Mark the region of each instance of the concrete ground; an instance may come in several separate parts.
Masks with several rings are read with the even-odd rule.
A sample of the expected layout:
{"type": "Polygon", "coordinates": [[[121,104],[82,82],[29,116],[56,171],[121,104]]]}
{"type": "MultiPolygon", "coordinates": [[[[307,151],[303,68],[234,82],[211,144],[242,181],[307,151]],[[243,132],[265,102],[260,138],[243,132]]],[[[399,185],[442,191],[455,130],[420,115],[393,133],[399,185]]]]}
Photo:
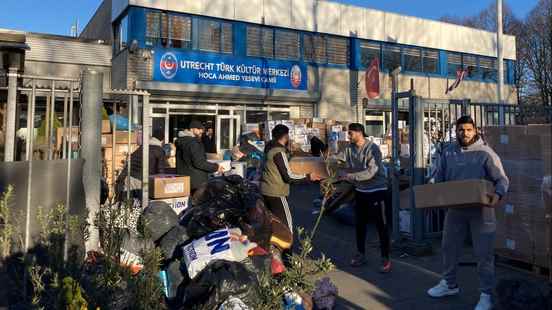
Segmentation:
{"type": "MultiPolygon", "coordinates": [[[[350,260],[355,251],[354,227],[343,224],[331,217],[325,217],[322,221],[314,242],[315,249],[318,253],[322,252],[334,262],[337,269],[328,275],[339,289],[339,296],[337,309],[438,309],[473,309],[479,297],[477,274],[475,265],[471,264],[459,267],[458,281],[462,291],[460,295],[443,299],[433,299],[427,296],[426,290],[440,281],[441,260],[439,245],[439,240],[435,240],[433,248],[435,255],[423,257],[401,257],[403,253],[394,249],[392,254],[393,270],[391,274],[380,274],[378,270],[380,262],[379,245],[375,229],[369,230],[368,247],[369,264],[360,268],[354,268],[349,265],[350,260]]],[[[317,215],[312,215],[312,200],[317,197],[318,186],[301,185],[293,188],[289,201],[294,217],[294,225],[310,229],[313,225],[317,215]]],[[[523,278],[538,282],[544,286],[545,280],[523,272],[515,271],[509,268],[497,267],[497,280],[509,278],[523,278]]],[[[470,249],[467,248],[461,262],[475,262],[470,249]]]]}

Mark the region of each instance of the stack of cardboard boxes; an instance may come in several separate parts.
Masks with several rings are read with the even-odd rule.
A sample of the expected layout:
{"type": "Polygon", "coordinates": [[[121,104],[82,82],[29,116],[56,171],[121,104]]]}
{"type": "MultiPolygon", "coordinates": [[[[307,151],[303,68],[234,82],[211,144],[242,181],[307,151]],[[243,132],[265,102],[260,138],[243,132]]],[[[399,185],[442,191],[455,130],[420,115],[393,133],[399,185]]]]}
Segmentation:
{"type": "Polygon", "coordinates": [[[102,120],[102,133],[101,140],[102,150],[103,174],[106,181],[109,186],[113,185],[124,166],[127,160],[128,155],[132,154],[138,147],[135,132],[130,132],[130,150],[129,147],[129,131],[120,131],[112,132],[111,125],[109,120],[102,120]],[[113,141],[115,141],[115,152],[113,149],[113,141]],[[116,179],[112,179],[114,175],[116,179]]]}
{"type": "Polygon", "coordinates": [[[551,145],[552,135],[552,125],[528,125],[526,126],[493,126],[484,128],[484,136],[486,141],[497,153],[502,160],[505,171],[510,180],[510,188],[506,198],[506,206],[497,209],[497,235],[495,245],[496,253],[502,256],[543,267],[550,268],[551,248],[551,228],[552,202],[547,194],[550,186],[552,151],[551,145]]]}
{"type": "Polygon", "coordinates": [[[191,188],[190,177],[186,176],[166,175],[155,175],[149,177],[149,193],[151,201],[163,201],[169,205],[178,216],[189,207],[191,188]]]}

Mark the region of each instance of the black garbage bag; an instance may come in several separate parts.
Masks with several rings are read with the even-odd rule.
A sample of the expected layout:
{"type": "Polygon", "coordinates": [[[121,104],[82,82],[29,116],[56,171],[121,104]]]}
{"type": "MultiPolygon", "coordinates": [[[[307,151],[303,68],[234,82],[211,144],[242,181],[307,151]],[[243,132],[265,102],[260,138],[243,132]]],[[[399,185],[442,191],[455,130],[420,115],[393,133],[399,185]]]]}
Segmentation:
{"type": "Polygon", "coordinates": [[[140,232],[149,237],[154,241],[158,240],[172,228],[178,224],[178,216],[167,203],[160,201],[151,201],[146,209],[142,213],[139,219],[138,227],[140,232]]]}
{"type": "Polygon", "coordinates": [[[203,309],[208,310],[217,309],[230,297],[238,298],[251,308],[257,298],[258,281],[255,274],[251,267],[250,263],[231,262],[222,260],[218,260],[211,263],[193,280],[182,290],[182,305],[181,309],[203,309]]]}
{"type": "Polygon", "coordinates": [[[191,240],[188,236],[186,228],[180,225],[176,225],[158,240],[157,244],[163,255],[166,261],[170,261],[176,258],[180,258],[182,255],[181,250],[181,246],[191,240]]]}
{"type": "Polygon", "coordinates": [[[174,260],[163,270],[166,272],[167,282],[168,288],[167,286],[168,299],[171,300],[177,297],[178,288],[182,283],[185,279],[180,269],[180,260],[174,260]]]}
{"type": "Polygon", "coordinates": [[[271,233],[270,211],[265,206],[257,186],[236,175],[213,178],[197,190],[192,199],[193,203],[191,208],[184,212],[181,224],[186,227],[190,238],[196,239],[218,229],[228,227],[238,227],[251,240],[267,250],[271,233]]]}
{"type": "Polygon", "coordinates": [[[497,293],[496,298],[496,308],[500,310],[530,310],[545,309],[549,310],[552,309],[552,300],[545,294],[540,286],[533,282],[519,279],[506,279],[499,282],[496,289],[497,293]]]}

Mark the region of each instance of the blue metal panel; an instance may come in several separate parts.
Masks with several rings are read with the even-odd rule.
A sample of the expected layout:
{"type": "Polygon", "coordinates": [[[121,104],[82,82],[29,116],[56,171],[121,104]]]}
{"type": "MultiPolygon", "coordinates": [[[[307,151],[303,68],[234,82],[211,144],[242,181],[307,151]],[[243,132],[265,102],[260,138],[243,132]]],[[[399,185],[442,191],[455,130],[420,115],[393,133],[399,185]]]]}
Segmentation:
{"type": "Polygon", "coordinates": [[[146,9],[142,8],[135,7],[131,7],[128,12],[129,22],[129,42],[132,42],[132,40],[137,40],[139,48],[145,48],[146,20],[146,9]]]}
{"type": "Polygon", "coordinates": [[[246,56],[247,46],[246,47],[247,39],[247,27],[245,23],[237,22],[233,24],[233,39],[234,51],[234,55],[238,56],[242,56],[244,57],[246,56]]]}
{"type": "Polygon", "coordinates": [[[356,70],[360,70],[361,66],[362,66],[361,61],[361,53],[360,44],[361,40],[357,38],[353,38],[351,39],[350,48],[350,52],[351,66],[350,64],[351,69],[356,70]]]}
{"type": "Polygon", "coordinates": [[[447,52],[445,51],[440,50],[439,53],[439,75],[443,77],[447,77],[448,73],[448,63],[447,52]]]}

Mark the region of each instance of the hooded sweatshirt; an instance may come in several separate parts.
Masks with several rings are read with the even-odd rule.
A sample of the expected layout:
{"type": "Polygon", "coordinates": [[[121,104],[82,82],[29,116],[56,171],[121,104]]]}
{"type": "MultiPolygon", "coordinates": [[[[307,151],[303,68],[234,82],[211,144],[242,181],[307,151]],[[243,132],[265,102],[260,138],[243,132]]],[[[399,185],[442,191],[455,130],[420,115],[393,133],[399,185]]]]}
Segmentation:
{"type": "Polygon", "coordinates": [[[497,154],[480,138],[476,137],[477,140],[471,145],[464,147],[457,142],[454,143],[445,148],[441,154],[435,178],[435,182],[441,182],[472,179],[483,179],[492,182],[495,186],[495,191],[501,198],[507,193],[509,185],[509,181],[504,171],[502,163],[497,154]]]}
{"type": "Polygon", "coordinates": [[[185,130],[179,133],[179,138],[175,141],[176,149],[176,166],[177,174],[180,175],[189,176],[191,181],[191,189],[194,190],[204,183],[208,181],[208,174],[216,172],[219,169],[217,164],[208,162],[207,159],[204,147],[200,140],[193,135],[191,131],[185,130]]]}
{"type": "Polygon", "coordinates": [[[362,147],[357,147],[356,144],[349,144],[343,153],[338,155],[338,159],[346,162],[346,166],[349,176],[351,176],[356,190],[360,192],[373,192],[387,189],[387,183],[386,174],[382,162],[382,156],[378,145],[367,139],[362,147]]]}

